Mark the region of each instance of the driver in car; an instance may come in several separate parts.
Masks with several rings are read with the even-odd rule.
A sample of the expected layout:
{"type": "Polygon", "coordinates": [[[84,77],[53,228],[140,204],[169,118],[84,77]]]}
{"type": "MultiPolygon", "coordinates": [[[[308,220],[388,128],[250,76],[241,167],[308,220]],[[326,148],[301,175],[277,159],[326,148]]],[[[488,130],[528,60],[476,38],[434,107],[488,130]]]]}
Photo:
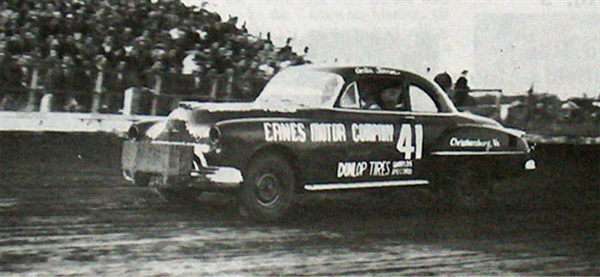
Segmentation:
{"type": "Polygon", "coordinates": [[[381,108],[385,110],[405,110],[405,107],[403,99],[403,89],[400,87],[390,87],[392,88],[387,88],[382,91],[380,96],[381,98],[381,108]]]}

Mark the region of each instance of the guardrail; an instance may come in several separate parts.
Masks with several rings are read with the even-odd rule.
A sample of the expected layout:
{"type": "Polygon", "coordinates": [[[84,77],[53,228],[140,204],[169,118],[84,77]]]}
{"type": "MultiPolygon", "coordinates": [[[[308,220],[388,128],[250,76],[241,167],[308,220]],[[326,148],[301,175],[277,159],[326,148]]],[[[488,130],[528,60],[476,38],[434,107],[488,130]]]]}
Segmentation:
{"type": "Polygon", "coordinates": [[[0,111],[0,132],[54,132],[77,133],[93,133],[97,132],[106,133],[112,133],[121,136],[125,135],[132,123],[140,121],[153,120],[158,120],[164,118],[160,116],[136,115],[109,114],[91,113],[63,112],[30,112],[0,111]]]}
{"type": "Polygon", "coordinates": [[[1,101],[0,110],[35,112],[62,112],[119,113],[125,115],[141,114],[146,115],[164,115],[177,106],[178,101],[211,101],[215,102],[232,101],[250,101],[254,99],[266,81],[265,76],[255,76],[255,80],[247,80],[230,72],[219,74],[213,73],[189,75],[177,74],[155,71],[137,72],[82,68],[72,68],[72,70],[81,70],[89,79],[89,83],[80,85],[86,88],[80,89],[74,83],[82,80],[71,79],[63,80],[67,83],[52,84],[58,80],[53,80],[50,71],[58,69],[45,66],[26,64],[21,66],[24,72],[20,87],[13,84],[9,88],[0,83],[0,95],[1,101]],[[132,73],[139,77],[143,75],[144,82],[132,82],[128,79],[132,73]]]}

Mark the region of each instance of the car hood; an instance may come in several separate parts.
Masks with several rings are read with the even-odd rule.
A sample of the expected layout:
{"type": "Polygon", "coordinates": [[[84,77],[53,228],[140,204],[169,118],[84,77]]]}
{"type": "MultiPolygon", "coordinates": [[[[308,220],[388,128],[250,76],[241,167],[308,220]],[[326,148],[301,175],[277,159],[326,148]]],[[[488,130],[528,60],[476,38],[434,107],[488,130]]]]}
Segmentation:
{"type": "Polygon", "coordinates": [[[486,117],[481,116],[468,112],[460,112],[460,117],[467,120],[468,124],[482,125],[491,128],[510,134],[517,137],[523,137],[525,134],[525,132],[521,130],[510,128],[505,127],[500,123],[493,119],[486,117]]]}
{"type": "Polygon", "coordinates": [[[493,119],[468,112],[459,112],[460,116],[461,117],[467,120],[468,122],[473,123],[481,124],[492,127],[501,128],[503,127],[500,123],[493,119]]]}

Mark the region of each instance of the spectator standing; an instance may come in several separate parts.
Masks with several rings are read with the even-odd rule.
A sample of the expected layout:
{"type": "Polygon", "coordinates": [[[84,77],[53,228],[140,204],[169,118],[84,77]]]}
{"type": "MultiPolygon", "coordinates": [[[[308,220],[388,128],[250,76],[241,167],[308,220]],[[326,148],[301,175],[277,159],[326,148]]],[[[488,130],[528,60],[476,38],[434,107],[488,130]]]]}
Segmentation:
{"type": "Polygon", "coordinates": [[[93,90],[94,80],[90,75],[90,67],[84,60],[73,60],[66,56],[66,60],[70,68],[67,71],[67,76],[69,79],[69,86],[68,90],[69,96],[68,111],[77,112],[89,112],[91,107],[93,90]]]}
{"type": "Polygon", "coordinates": [[[452,93],[451,92],[453,83],[452,82],[452,77],[446,72],[445,72],[437,74],[434,78],[434,82],[436,82],[443,90],[447,94],[451,97],[453,97],[452,93]]]}
{"type": "Polygon", "coordinates": [[[52,101],[51,110],[56,111],[65,111],[65,105],[67,102],[67,96],[66,91],[68,88],[68,78],[66,72],[66,65],[62,61],[62,59],[58,58],[58,54],[54,54],[56,50],[51,50],[51,53],[46,63],[49,67],[47,71],[43,80],[46,92],[52,94],[52,101]]]}
{"type": "Polygon", "coordinates": [[[469,71],[465,70],[463,71],[462,71],[461,75],[457,80],[454,87],[455,95],[454,100],[454,102],[458,107],[467,105],[467,100],[468,102],[470,88],[468,84],[468,81],[466,76],[468,72],[469,71]]]}
{"type": "Polygon", "coordinates": [[[38,67],[42,85],[56,96],[61,111],[67,103],[71,103],[69,109],[87,111],[97,74],[92,63],[99,54],[106,58],[105,72],[103,86],[107,91],[118,90],[114,98],[107,96],[105,100],[111,110],[122,106],[111,102],[118,102],[125,88],[134,87],[139,89],[153,87],[156,79],[150,67],[160,61],[161,73],[180,74],[183,60],[189,51],[203,52],[208,49],[208,56],[201,55],[196,61],[199,66],[195,87],[211,87],[201,92],[215,96],[215,100],[222,100],[220,96],[246,100],[259,91],[267,80],[282,67],[304,63],[303,58],[292,51],[289,39],[279,51],[274,47],[269,32],[266,39],[249,35],[245,23],[241,29],[237,28],[237,17],[231,16],[224,21],[219,14],[205,10],[205,3],[201,7],[189,8],[177,1],[158,1],[142,0],[130,1],[96,0],[89,1],[73,0],[6,0],[0,2],[0,49],[7,49],[11,55],[24,56],[34,52],[38,53],[25,68],[29,73],[22,76],[31,76],[31,70],[43,61],[49,68],[38,67]],[[164,55],[152,55],[159,47],[164,55]],[[108,70],[115,72],[120,68],[125,71],[108,74],[108,70]],[[67,67],[59,66],[63,62],[70,63],[67,67]],[[109,84],[116,84],[109,90],[109,84]],[[111,77],[117,84],[110,81],[111,77]]]}
{"type": "Polygon", "coordinates": [[[124,95],[124,91],[128,88],[125,76],[124,77],[125,62],[121,62],[117,65],[113,66],[107,62],[103,65],[104,75],[104,79],[105,97],[104,103],[108,108],[109,112],[117,112],[123,107],[124,95]]]}
{"type": "Polygon", "coordinates": [[[25,47],[24,42],[19,34],[15,34],[13,35],[8,37],[8,40],[5,47],[6,51],[8,55],[20,55],[24,53],[25,51],[25,47]]]}

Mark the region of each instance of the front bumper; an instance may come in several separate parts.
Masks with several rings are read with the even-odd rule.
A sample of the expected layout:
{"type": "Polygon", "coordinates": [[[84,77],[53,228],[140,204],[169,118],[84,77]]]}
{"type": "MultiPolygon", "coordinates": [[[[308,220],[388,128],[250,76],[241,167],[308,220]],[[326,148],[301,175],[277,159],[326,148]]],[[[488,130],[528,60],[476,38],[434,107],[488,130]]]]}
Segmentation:
{"type": "Polygon", "coordinates": [[[241,171],[235,168],[227,167],[216,167],[208,165],[203,155],[194,144],[175,142],[141,142],[128,140],[123,143],[122,158],[122,170],[124,178],[131,182],[140,184],[139,179],[152,179],[152,181],[142,185],[151,185],[165,188],[192,187],[208,191],[217,191],[237,189],[243,181],[241,171]]]}
{"type": "Polygon", "coordinates": [[[536,161],[533,158],[529,158],[531,159],[526,160],[524,164],[524,168],[525,170],[530,171],[535,170],[537,167],[536,161]]]}

